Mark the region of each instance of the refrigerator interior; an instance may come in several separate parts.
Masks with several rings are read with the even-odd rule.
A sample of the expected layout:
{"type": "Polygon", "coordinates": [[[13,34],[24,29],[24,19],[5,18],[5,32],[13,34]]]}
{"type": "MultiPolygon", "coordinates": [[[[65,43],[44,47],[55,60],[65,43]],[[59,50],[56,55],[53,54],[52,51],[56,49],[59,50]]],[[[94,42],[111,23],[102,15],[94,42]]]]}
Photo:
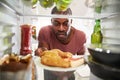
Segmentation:
{"type": "MultiPolygon", "coordinates": [[[[39,1],[37,2],[36,7],[37,8],[33,8],[30,3],[30,1],[28,1],[27,6],[24,2],[24,0],[0,0],[0,34],[1,32],[0,39],[0,57],[4,54],[15,53],[19,54],[20,52],[21,36],[20,25],[25,24],[30,24],[36,26],[37,33],[36,36],[38,36],[38,33],[41,27],[51,24],[50,20],[51,20],[52,17],[58,17],[58,16],[54,15],[51,15],[51,10],[55,5],[55,3],[52,7],[48,8],[45,8],[41,7],[39,1]]],[[[64,15],[59,16],[59,17],[67,17],[73,19],[72,27],[73,26],[76,28],[85,32],[87,40],[86,45],[89,44],[90,44],[91,36],[91,32],[92,34],[95,22],[94,23],[95,19],[101,19],[101,28],[103,36],[103,43],[108,44],[115,44],[120,45],[120,37],[119,35],[120,31],[120,27],[119,23],[120,19],[120,1],[118,0],[73,0],[71,4],[70,3],[70,7],[72,11],[72,16],[62,16],[64,15]],[[102,6],[101,13],[96,13],[95,10],[95,5],[98,3],[100,3],[102,6]],[[100,1],[100,2],[93,2],[95,1],[100,1]]],[[[31,37],[32,38],[31,42],[31,46],[33,51],[37,48],[38,41],[34,39],[31,37]]],[[[40,75],[39,77],[41,77],[40,75]]],[[[93,80],[92,78],[91,80],[93,80]]]]}
{"type": "MultiPolygon", "coordinates": [[[[20,34],[20,25],[23,24],[31,24],[36,26],[37,28],[37,32],[36,36],[38,35],[39,29],[47,24],[51,24],[50,20],[52,17],[56,17],[56,15],[51,15],[51,10],[55,5],[55,3],[52,7],[48,8],[45,8],[41,7],[39,1],[37,3],[35,8],[34,8],[30,5],[30,1],[27,2],[27,4],[23,1],[25,0],[3,0],[1,1],[0,2],[0,15],[3,15],[1,16],[0,17],[0,24],[1,22],[0,29],[0,33],[2,34],[0,37],[1,42],[1,46],[0,47],[2,47],[0,51],[0,54],[9,53],[14,52],[19,54],[20,46],[21,35],[20,34]]],[[[91,34],[93,31],[94,24],[95,19],[100,19],[102,20],[101,25],[103,36],[103,43],[112,44],[120,44],[120,37],[115,35],[119,34],[120,27],[119,24],[120,17],[119,16],[119,11],[120,13],[119,6],[120,8],[119,4],[120,4],[119,0],[95,0],[96,1],[102,1],[100,2],[94,2],[94,0],[79,0],[78,1],[74,0],[73,0],[69,7],[71,8],[72,12],[72,16],[58,16],[61,17],[68,17],[74,20],[72,26],[85,32],[86,34],[87,40],[86,44],[89,44],[90,42],[91,34]],[[102,6],[101,13],[96,13],[94,8],[97,3],[100,3],[102,6]]],[[[34,47],[32,46],[33,49],[37,48],[37,40],[35,40],[32,38],[31,46],[32,45],[34,45],[34,47]]]]}

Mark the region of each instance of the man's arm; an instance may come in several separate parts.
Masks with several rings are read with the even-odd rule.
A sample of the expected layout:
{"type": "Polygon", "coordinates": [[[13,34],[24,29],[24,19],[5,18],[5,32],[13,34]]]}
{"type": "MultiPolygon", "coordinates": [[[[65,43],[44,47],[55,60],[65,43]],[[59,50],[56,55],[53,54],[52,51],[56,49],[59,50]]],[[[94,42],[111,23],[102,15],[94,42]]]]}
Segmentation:
{"type": "Polygon", "coordinates": [[[47,43],[43,42],[44,43],[39,42],[38,45],[38,47],[35,51],[35,55],[37,56],[41,56],[43,51],[50,49],[49,48],[47,43]]]}
{"type": "Polygon", "coordinates": [[[41,56],[43,51],[49,49],[49,46],[46,40],[47,39],[44,39],[42,31],[40,32],[42,33],[39,33],[38,39],[39,43],[38,41],[38,47],[35,51],[35,55],[37,56],[41,56]]]}

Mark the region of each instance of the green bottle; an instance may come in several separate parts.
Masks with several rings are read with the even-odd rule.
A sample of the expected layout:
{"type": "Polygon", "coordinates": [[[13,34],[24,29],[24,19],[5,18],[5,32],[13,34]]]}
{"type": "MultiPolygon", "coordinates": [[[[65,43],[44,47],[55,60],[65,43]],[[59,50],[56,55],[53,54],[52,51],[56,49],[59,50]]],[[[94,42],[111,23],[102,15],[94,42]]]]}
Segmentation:
{"type": "Polygon", "coordinates": [[[54,0],[39,0],[40,4],[43,8],[49,8],[53,6],[54,4],[54,0]]]}
{"type": "Polygon", "coordinates": [[[59,11],[63,11],[67,10],[67,9],[71,3],[73,1],[71,0],[56,0],[56,6],[59,11]]]}
{"type": "Polygon", "coordinates": [[[100,13],[101,13],[102,7],[102,0],[95,0],[95,12],[100,13]]]}
{"type": "Polygon", "coordinates": [[[96,24],[95,24],[93,33],[91,35],[91,43],[93,44],[97,44],[102,43],[103,36],[101,32],[101,28],[100,19],[95,20],[96,24]]]}

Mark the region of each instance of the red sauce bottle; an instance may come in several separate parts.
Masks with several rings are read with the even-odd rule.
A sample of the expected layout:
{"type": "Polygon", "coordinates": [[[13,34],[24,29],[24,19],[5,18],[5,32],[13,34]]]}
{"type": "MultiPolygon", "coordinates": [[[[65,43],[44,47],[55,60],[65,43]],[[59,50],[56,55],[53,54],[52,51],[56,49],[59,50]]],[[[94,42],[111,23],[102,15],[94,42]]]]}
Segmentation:
{"type": "Polygon", "coordinates": [[[21,45],[20,54],[23,55],[31,54],[32,53],[31,46],[31,40],[32,30],[32,26],[27,24],[22,25],[20,26],[21,28],[21,45]]]}

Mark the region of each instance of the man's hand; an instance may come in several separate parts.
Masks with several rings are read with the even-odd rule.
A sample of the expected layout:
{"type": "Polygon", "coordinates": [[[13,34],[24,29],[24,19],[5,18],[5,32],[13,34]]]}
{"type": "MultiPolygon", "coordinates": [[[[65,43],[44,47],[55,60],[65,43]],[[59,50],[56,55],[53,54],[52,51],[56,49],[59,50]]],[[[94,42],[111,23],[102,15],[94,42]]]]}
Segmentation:
{"type": "Polygon", "coordinates": [[[44,47],[40,47],[42,48],[37,48],[35,51],[35,55],[37,56],[41,56],[40,57],[44,54],[42,52],[48,49],[44,47]]]}

